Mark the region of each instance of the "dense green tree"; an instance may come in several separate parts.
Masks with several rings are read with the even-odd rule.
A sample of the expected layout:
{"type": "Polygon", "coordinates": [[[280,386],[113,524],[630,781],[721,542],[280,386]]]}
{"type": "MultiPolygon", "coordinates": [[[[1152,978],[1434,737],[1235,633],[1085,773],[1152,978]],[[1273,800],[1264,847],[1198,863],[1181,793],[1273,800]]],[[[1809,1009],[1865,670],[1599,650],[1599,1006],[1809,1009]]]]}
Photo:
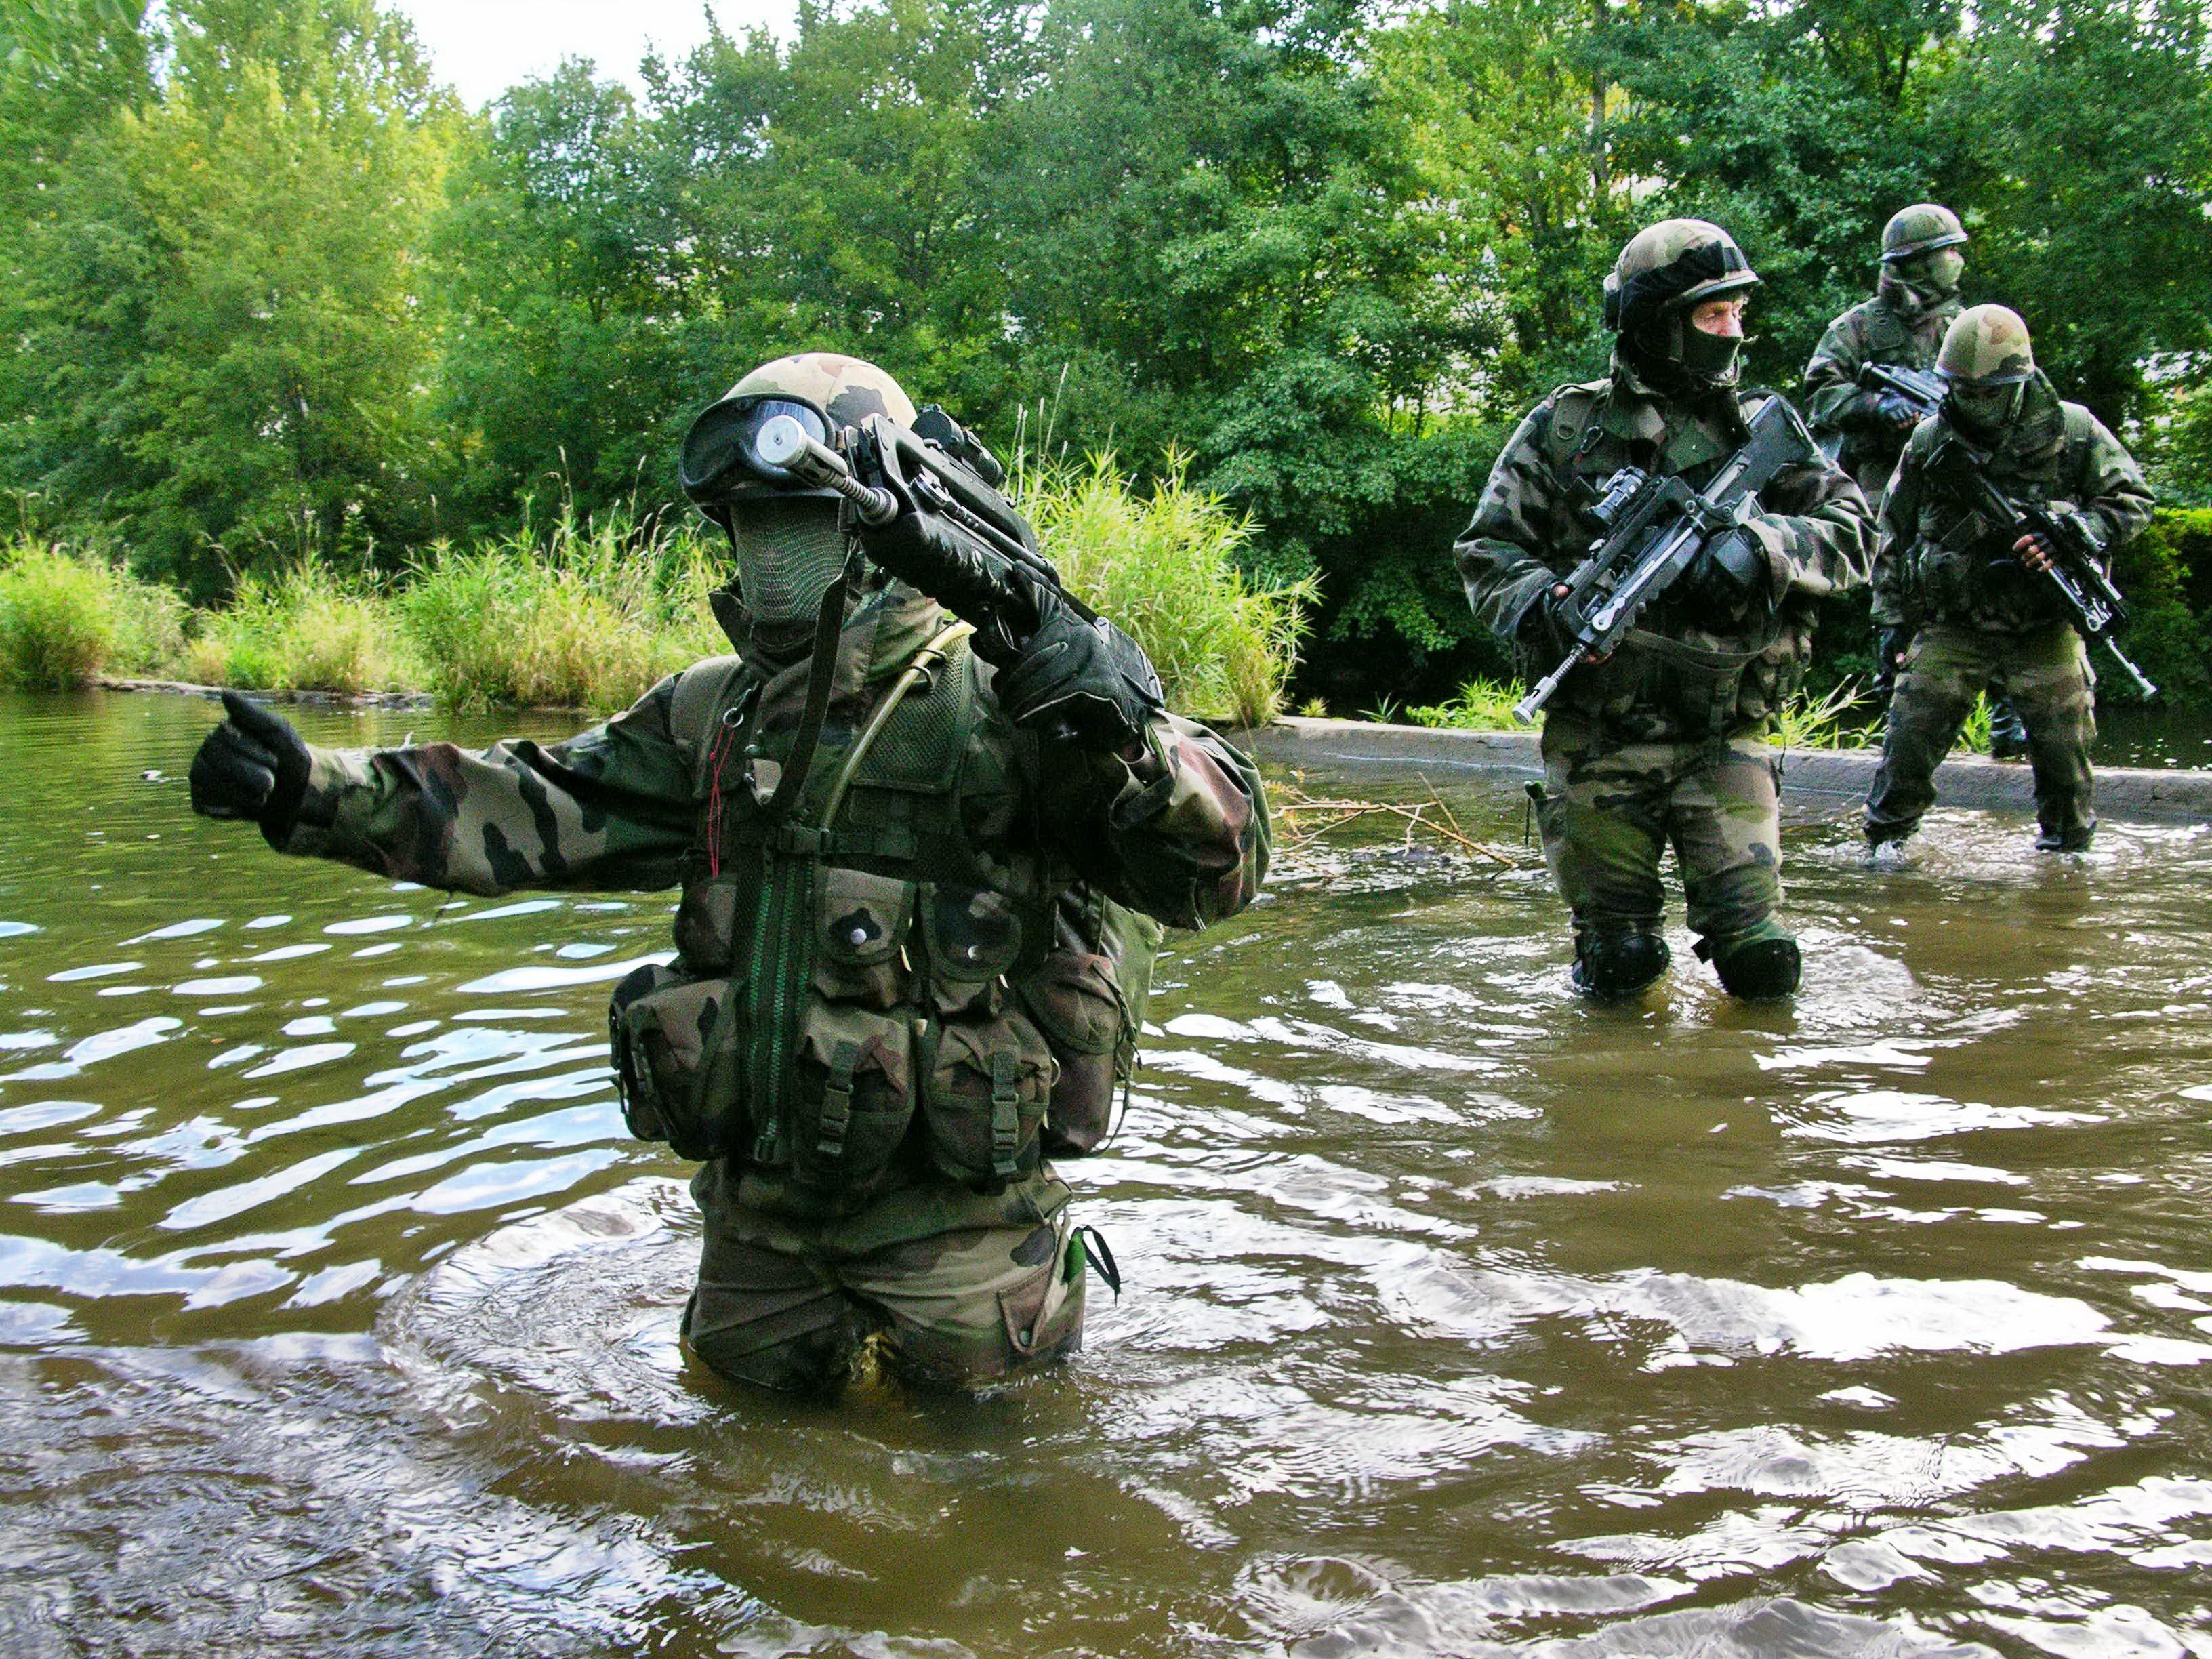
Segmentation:
{"type": "Polygon", "coordinates": [[[1323,613],[1308,680],[1341,706],[1436,692],[1502,659],[1474,632],[1445,556],[1509,422],[1552,386],[1602,367],[1599,283],[1624,237],[1653,217],[1697,212],[1730,226],[1765,276],[1751,362],[1757,379],[1790,386],[1825,321],[1870,289],[1878,228],[1899,205],[1932,196],[1960,210],[1975,237],[1968,295],[2017,305],[2060,386],[2143,438],[2172,488],[2212,495],[2212,78],[2199,0],[808,0],[789,39],[714,33],[697,51],[643,65],[641,96],[576,63],[514,88],[473,121],[431,85],[404,26],[362,0],[0,0],[0,201],[21,234],[0,240],[0,477],[59,523],[108,526],[149,562],[208,586],[223,568],[311,548],[337,558],[404,557],[434,538],[509,529],[531,501],[672,503],[672,453],[690,416],[755,362],[791,349],[867,354],[998,441],[1113,453],[1140,472],[1170,457],[1256,516],[1255,568],[1320,580],[1323,613]]]}
{"type": "Polygon", "coordinates": [[[209,0],[170,12],[167,71],[143,100],[85,128],[27,226],[8,297],[18,353],[7,377],[12,471],[68,517],[111,521],[151,565],[206,589],[219,578],[222,555],[240,564],[309,550],[356,557],[375,537],[419,533],[414,435],[417,388],[432,342],[416,304],[411,270],[433,202],[451,106],[430,84],[404,26],[360,0],[209,0]]]}

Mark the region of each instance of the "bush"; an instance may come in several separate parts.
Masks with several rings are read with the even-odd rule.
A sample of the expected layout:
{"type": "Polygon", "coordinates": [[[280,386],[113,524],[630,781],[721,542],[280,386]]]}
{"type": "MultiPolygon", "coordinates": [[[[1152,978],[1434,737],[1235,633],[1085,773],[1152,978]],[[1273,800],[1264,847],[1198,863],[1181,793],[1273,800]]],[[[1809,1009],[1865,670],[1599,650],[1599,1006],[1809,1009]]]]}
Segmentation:
{"type": "Polygon", "coordinates": [[[1043,465],[1027,467],[1018,483],[1017,503],[1031,520],[1068,588],[1133,635],[1158,669],[1170,705],[1194,714],[1248,726],[1264,724],[1279,714],[1315,589],[1310,580],[1271,586],[1255,586],[1243,573],[1238,562],[1253,533],[1252,524],[1215,497],[1188,486],[1176,459],[1148,496],[1136,494],[1106,455],[1081,468],[1043,465]]]}
{"type": "Polygon", "coordinates": [[[1406,723],[1427,727],[1486,731],[1510,731],[1524,729],[1511,711],[1527,690],[1521,684],[1482,678],[1465,684],[1458,697],[1446,703],[1408,708],[1401,711],[1406,723]]]}
{"type": "Polygon", "coordinates": [[[523,531],[465,552],[441,544],[414,572],[399,600],[400,626],[434,695],[459,707],[478,708],[511,705],[612,708],[626,706],[663,676],[727,647],[707,610],[707,594],[724,576],[698,532],[618,514],[580,522],[565,508],[544,540],[523,531]]]}
{"type": "Polygon", "coordinates": [[[0,683],[31,689],[67,689],[87,685],[106,671],[157,675],[171,671],[182,644],[183,601],[171,591],[141,580],[98,554],[25,540],[0,553],[0,683]]]}
{"type": "Polygon", "coordinates": [[[185,671],[195,681],[249,689],[306,689],[351,692],[397,688],[407,682],[392,624],[388,600],[374,591],[349,583],[322,566],[304,559],[273,578],[242,577],[228,609],[198,614],[199,633],[185,649],[185,671]]]}

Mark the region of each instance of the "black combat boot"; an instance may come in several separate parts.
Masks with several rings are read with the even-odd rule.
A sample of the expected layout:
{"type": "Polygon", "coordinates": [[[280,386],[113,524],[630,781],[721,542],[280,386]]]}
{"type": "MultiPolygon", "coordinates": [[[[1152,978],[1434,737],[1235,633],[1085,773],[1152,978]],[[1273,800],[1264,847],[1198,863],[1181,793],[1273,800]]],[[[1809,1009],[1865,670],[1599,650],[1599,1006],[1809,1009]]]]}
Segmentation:
{"type": "Polygon", "coordinates": [[[1591,998],[1608,1000],[1627,998],[1645,989],[1665,974],[1670,960],[1669,947],[1655,933],[1634,933],[1578,937],[1571,980],[1576,991],[1591,998]]]}
{"type": "Polygon", "coordinates": [[[1754,940],[1713,957],[1713,965],[1725,991],[1744,1000],[1771,1000],[1791,996],[1798,989],[1802,970],[1802,953],[1796,939],[1785,937],[1754,940]]]}

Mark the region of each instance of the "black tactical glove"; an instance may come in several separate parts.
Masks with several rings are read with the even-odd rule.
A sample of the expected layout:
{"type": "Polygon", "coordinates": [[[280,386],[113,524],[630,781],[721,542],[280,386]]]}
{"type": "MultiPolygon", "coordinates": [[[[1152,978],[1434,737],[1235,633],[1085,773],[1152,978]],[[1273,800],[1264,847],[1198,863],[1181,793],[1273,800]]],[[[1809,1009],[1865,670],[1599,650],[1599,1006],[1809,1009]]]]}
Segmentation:
{"type": "Polygon", "coordinates": [[[1566,611],[1565,599],[1555,584],[1546,586],[1522,611],[1516,630],[1517,641],[1528,653],[1543,663],[1547,672],[1574,648],[1575,628],[1566,611]]]}
{"type": "Polygon", "coordinates": [[[1917,632],[1910,626],[1898,625],[1877,629],[1875,643],[1876,670],[1874,684],[1875,692],[1886,698],[1892,695],[1901,658],[1909,649],[1917,632]]]}
{"type": "Polygon", "coordinates": [[[1917,425],[1920,416],[1915,404],[1899,394],[1891,392],[1884,392],[1878,396],[1875,412],[1883,422],[1896,428],[1909,429],[1917,425]]]}
{"type": "Polygon", "coordinates": [[[1066,733],[1091,746],[1115,751],[1141,739],[1152,720],[1165,710],[1159,678],[1138,643],[1104,618],[1087,623],[1056,596],[1041,591],[1037,597],[1042,619],[1021,649],[1021,654],[999,673],[995,684],[1000,702],[1017,726],[1066,733]]]}
{"type": "Polygon", "coordinates": [[[1765,549],[1747,530],[1739,528],[1720,535],[1700,550],[1684,574],[1684,593],[1692,603],[1730,612],[1739,611],[1753,601],[1767,598],[1772,573],[1765,549]]]}
{"type": "Polygon", "coordinates": [[[286,719],[234,691],[221,694],[228,718],[204,739],[191,766],[188,780],[191,807],[198,813],[217,819],[251,819],[273,833],[282,833],[294,823],[308,783],[311,759],[307,746],[286,719]]]}

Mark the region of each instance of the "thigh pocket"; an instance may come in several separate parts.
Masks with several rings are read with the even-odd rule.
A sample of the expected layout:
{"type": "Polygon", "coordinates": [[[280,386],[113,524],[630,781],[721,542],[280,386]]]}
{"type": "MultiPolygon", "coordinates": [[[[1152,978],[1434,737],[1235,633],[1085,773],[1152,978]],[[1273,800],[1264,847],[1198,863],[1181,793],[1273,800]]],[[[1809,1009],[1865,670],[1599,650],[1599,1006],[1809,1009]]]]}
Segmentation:
{"type": "Polygon", "coordinates": [[[694,978],[655,963],[635,969],[616,987],[610,1006],[611,1048],[625,1121],[634,1134],[645,1140],[665,1142],[684,1158],[706,1159],[731,1155],[745,1144],[745,1114],[727,1058],[732,1048],[732,983],[727,978],[694,978]]]}
{"type": "Polygon", "coordinates": [[[809,1008],[798,1060],[799,1098],[794,1116],[793,1155],[799,1175],[811,1182],[852,1194],[862,1194],[884,1173],[908,1133],[915,1110],[912,1029],[908,1020],[854,1005],[817,1000],[809,1008]]]}
{"type": "Polygon", "coordinates": [[[1052,1240],[1052,1255],[1034,1274],[997,1296],[1006,1338],[1017,1366],[1035,1360],[1074,1352],[1080,1345],[1085,1284],[1080,1255],[1071,1246],[1065,1210],[1060,1218],[1042,1228],[1052,1240]]]}
{"type": "Polygon", "coordinates": [[[1039,1135],[1057,1069],[1052,1053],[1036,1026],[1024,1013],[1011,1009],[997,1017],[950,1021],[937,1029],[926,1097],[927,1133],[933,1160],[944,1173],[986,1192],[994,1190],[1035,1170],[1039,1161],[1039,1135]]]}
{"type": "Polygon", "coordinates": [[[1018,981],[1020,1000],[1042,1034],[1057,1067],[1042,1132],[1043,1155],[1054,1158],[1080,1156],[1094,1151],[1107,1139],[1112,1127],[1114,1095],[1127,1043],[1133,1042],[1111,961],[1103,955],[1061,951],[1048,956],[1035,973],[1018,981]]]}

